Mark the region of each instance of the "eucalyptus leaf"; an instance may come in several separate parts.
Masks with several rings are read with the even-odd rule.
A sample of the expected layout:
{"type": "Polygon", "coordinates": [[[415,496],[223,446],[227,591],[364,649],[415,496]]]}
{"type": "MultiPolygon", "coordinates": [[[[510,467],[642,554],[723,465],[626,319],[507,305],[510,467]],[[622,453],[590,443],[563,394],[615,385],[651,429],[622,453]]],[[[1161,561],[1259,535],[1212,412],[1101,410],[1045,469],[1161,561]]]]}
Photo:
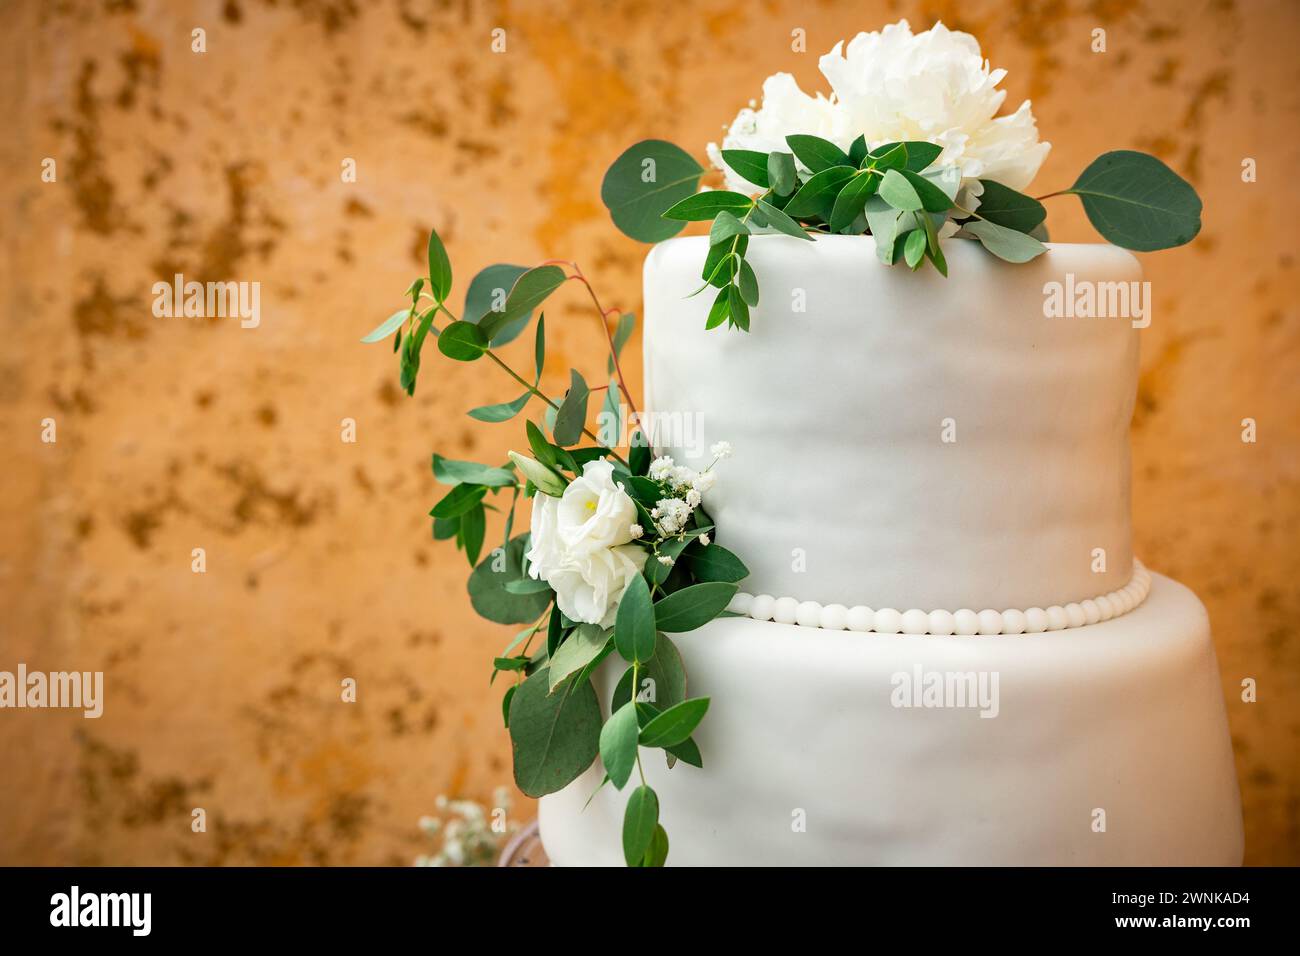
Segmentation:
{"type": "Polygon", "coordinates": [[[770,183],[768,171],[768,154],[758,151],[742,149],[722,149],[721,153],[722,159],[731,169],[750,182],[766,189],[770,183]]]}
{"type": "Polygon", "coordinates": [[[836,165],[817,172],[802,185],[784,209],[787,215],[796,219],[816,217],[829,221],[837,194],[855,174],[853,167],[846,165],[836,165]]]}
{"type": "Polygon", "coordinates": [[[660,630],[673,633],[693,630],[712,620],[725,610],[731,599],[739,589],[737,584],[722,582],[707,582],[691,585],[668,595],[654,605],[654,625],[660,630]]]}
{"type": "Polygon", "coordinates": [[[482,317],[478,325],[489,340],[523,320],[566,280],[563,270],[556,265],[544,265],[526,271],[518,277],[507,296],[505,310],[498,312],[491,312],[482,317]]]}
{"type": "Polygon", "coordinates": [[[1136,251],[1153,251],[1183,245],[1200,233],[1202,202],[1192,186],[1156,157],[1136,151],[1120,150],[1105,153],[1086,168],[1068,191],[1079,196],[1090,221],[1103,237],[1114,244],[1136,251]]]}
{"type": "Polygon", "coordinates": [[[601,198],[617,227],[626,235],[640,242],[655,243],[674,236],[684,228],[681,224],[662,218],[663,212],[679,201],[695,193],[704,170],[696,160],[674,144],[660,140],[645,140],[634,145],[622,153],[609,168],[602,183],[601,198]]]}
{"type": "Polygon", "coordinates": [[[773,193],[780,196],[790,196],[798,184],[796,167],[793,154],[777,151],[768,154],[768,172],[770,187],[773,193]]]}
{"type": "Polygon", "coordinates": [[[581,375],[575,370],[571,370],[571,381],[569,389],[557,412],[554,426],[552,432],[557,444],[564,446],[575,445],[581,440],[588,410],[589,389],[581,375]]]}
{"type": "Polygon", "coordinates": [[[684,558],[688,570],[697,582],[717,581],[731,583],[739,582],[749,575],[748,567],[735,554],[718,544],[713,543],[707,546],[696,545],[687,551],[684,558]]]}
{"type": "Polygon", "coordinates": [[[427,254],[429,270],[430,288],[439,304],[444,302],[450,293],[452,282],[452,270],[448,255],[442,241],[435,230],[431,228],[427,249],[427,254]]]}
{"type": "Polygon", "coordinates": [[[656,614],[646,580],[640,575],[635,575],[628,584],[617,609],[614,634],[616,650],[628,662],[647,662],[654,656],[656,640],[656,614]]]}
{"type": "Polygon", "coordinates": [[[480,504],[487,490],[482,486],[467,484],[461,484],[456,486],[441,499],[429,513],[431,517],[445,519],[458,518],[480,504]]]}
{"type": "Polygon", "coordinates": [[[471,567],[475,566],[479,559],[486,531],[486,520],[485,507],[482,502],[462,515],[458,529],[458,540],[465,553],[471,567]]]}
{"type": "Polygon", "coordinates": [[[726,211],[743,213],[753,205],[753,200],[739,193],[723,190],[707,190],[687,197],[676,203],[662,214],[665,219],[685,221],[704,221],[714,219],[721,211],[726,211]]]}
{"type": "MultiPolygon", "coordinates": [[[[618,322],[612,337],[614,354],[621,356],[622,350],[633,334],[636,323],[636,315],[631,313],[625,313],[620,315],[618,322]]],[[[614,361],[612,357],[607,360],[607,372],[612,374],[615,370],[614,361]]]]}
{"type": "Polygon", "coordinates": [[[480,326],[459,320],[449,325],[438,337],[438,348],[442,353],[455,360],[465,362],[475,361],[485,354],[489,346],[488,337],[480,326]]]}
{"type": "Polygon", "coordinates": [[[868,156],[868,148],[866,139],[864,134],[860,134],[851,144],[848,153],[848,158],[851,165],[860,167],[863,162],[868,156]]]}
{"type": "Polygon", "coordinates": [[[582,623],[552,653],[550,661],[550,689],[552,690],[568,676],[581,670],[598,657],[609,642],[611,636],[597,624],[582,623]]]}
{"type": "Polygon", "coordinates": [[[394,313],[371,332],[360,340],[364,343],[372,343],[384,340],[398,330],[411,314],[411,309],[404,308],[394,313]]]}
{"type": "MultiPolygon", "coordinates": [[[[501,263],[487,266],[475,275],[468,288],[461,318],[465,321],[481,325],[485,317],[505,311],[509,294],[520,276],[529,271],[525,266],[501,263]]],[[[495,328],[491,336],[491,345],[500,346],[512,341],[524,330],[532,316],[532,310],[528,310],[506,325],[495,328]]]]}
{"type": "Polygon", "coordinates": [[[659,809],[657,795],[648,785],[641,785],[631,793],[625,811],[622,835],[622,840],[625,860],[628,866],[636,866],[642,861],[654,838],[658,822],[659,809]]]}
{"type": "Polygon", "coordinates": [[[997,224],[981,220],[964,223],[963,230],[975,236],[987,250],[1000,258],[1013,263],[1023,263],[1031,260],[1046,251],[1046,247],[1040,242],[1032,237],[997,224]]]}
{"type": "Polygon", "coordinates": [[[467,414],[476,420],[491,423],[500,423],[511,420],[525,407],[532,396],[532,392],[525,392],[510,402],[481,406],[471,409],[467,414]]]}
{"type": "Polygon", "coordinates": [[[849,164],[849,157],[835,144],[817,136],[804,134],[794,134],[786,137],[786,141],[797,158],[814,174],[832,167],[849,164]]]}
{"type": "Polygon", "coordinates": [[[1000,226],[1028,234],[1043,222],[1046,216],[1046,209],[1041,202],[992,180],[980,180],[983,188],[977,212],[981,218],[1000,226]]]}
{"type": "Polygon", "coordinates": [[[724,210],[717,214],[709,233],[709,241],[711,245],[722,243],[737,235],[748,234],[748,227],[731,212],[724,210]]]}
{"type": "Polygon", "coordinates": [[[432,471],[436,479],[442,483],[450,485],[468,483],[494,487],[507,487],[516,483],[515,475],[507,468],[493,467],[474,462],[452,460],[435,453],[432,457],[432,471]]]}
{"type": "Polygon", "coordinates": [[[469,577],[468,588],[472,605],[479,616],[496,623],[505,624],[527,624],[538,619],[550,603],[551,595],[546,592],[523,595],[512,594],[506,590],[506,583],[523,578],[522,560],[529,536],[525,534],[512,539],[504,549],[496,549],[484,557],[469,577]]]}
{"type": "Polygon", "coordinates": [[[904,258],[907,265],[913,269],[916,269],[924,257],[927,242],[924,230],[918,228],[911,231],[907,234],[904,245],[904,258]]]}
{"type": "Polygon", "coordinates": [[[730,285],[720,289],[709,311],[705,326],[706,330],[711,330],[726,322],[730,315],[729,308],[730,299],[729,294],[730,285]]]}
{"type": "Polygon", "coordinates": [[[601,716],[598,700],[589,680],[579,683],[570,679],[550,693],[548,668],[542,667],[519,685],[510,704],[509,725],[513,751],[515,781],[527,796],[538,797],[561,790],[585,771],[594,761],[599,751],[601,716]]]}
{"type": "Polygon", "coordinates": [[[903,168],[916,172],[920,172],[930,166],[942,153],[944,147],[924,141],[903,141],[883,144],[872,151],[871,156],[876,157],[885,155],[900,145],[905,149],[905,162],[903,168]]]}
{"type": "Polygon", "coordinates": [[[685,700],[666,709],[652,720],[641,730],[639,743],[643,746],[650,747],[666,747],[676,745],[689,738],[708,710],[710,698],[702,697],[685,700]]]}
{"type": "Polygon", "coordinates": [[[767,219],[770,226],[785,234],[810,241],[814,241],[812,237],[792,218],[782,210],[764,200],[759,199],[757,203],[758,208],[762,210],[767,219]]]}
{"type": "Polygon", "coordinates": [[[895,169],[890,169],[885,173],[879,188],[879,195],[892,206],[898,209],[906,211],[917,211],[923,209],[924,204],[914,185],[902,173],[895,169]]]}
{"type": "Polygon", "coordinates": [[[879,177],[870,173],[863,172],[854,175],[841,189],[834,202],[831,215],[828,221],[832,232],[839,232],[850,226],[864,208],[868,198],[875,193],[879,185],[879,177]]]}
{"type": "Polygon", "coordinates": [[[656,824],[653,836],[640,864],[642,867],[657,868],[664,866],[669,853],[669,842],[667,832],[661,824],[656,824]]]}
{"type": "Polygon", "coordinates": [[[728,308],[730,320],[735,326],[743,331],[748,331],[750,324],[749,307],[738,286],[732,285],[726,290],[728,295],[728,308]]]}
{"type": "Polygon", "coordinates": [[[605,770],[614,786],[621,790],[627,783],[636,764],[639,727],[635,704],[629,702],[613,712],[601,730],[599,740],[599,752],[605,770]]]}
{"type": "Polygon", "coordinates": [[[953,201],[944,191],[928,179],[920,174],[910,170],[904,169],[900,173],[912,186],[921,200],[924,210],[928,212],[944,212],[953,206],[953,201]]]}
{"type": "Polygon", "coordinates": [[[756,275],[751,265],[742,259],[738,279],[738,287],[740,294],[746,305],[752,308],[759,304],[760,293],[756,275]]]}

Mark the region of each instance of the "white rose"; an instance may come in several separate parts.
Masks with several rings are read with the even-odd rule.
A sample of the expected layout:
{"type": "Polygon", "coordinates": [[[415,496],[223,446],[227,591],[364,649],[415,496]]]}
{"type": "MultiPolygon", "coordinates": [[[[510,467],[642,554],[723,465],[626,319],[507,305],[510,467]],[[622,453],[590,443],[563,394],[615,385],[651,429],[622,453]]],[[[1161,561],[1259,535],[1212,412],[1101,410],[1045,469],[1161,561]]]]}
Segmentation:
{"type": "MultiPolygon", "coordinates": [[[[863,134],[871,148],[897,140],[925,140],[945,148],[937,164],[958,166],[962,176],[962,200],[973,204],[979,196],[978,178],[992,179],[1018,191],[1028,187],[1047,155],[1051,144],[1040,143],[1028,100],[1010,115],[997,117],[1007,93],[997,88],[1007,71],[990,69],[974,37],[937,24],[930,30],[914,35],[905,19],[878,32],[859,34],[845,46],[842,41],[818,61],[834,92],[829,100],[805,95],[788,75],[778,73],[765,83],[763,108],[741,110],[724,140],[723,148],[785,149],[784,136],[794,133],[815,133],[847,150],[854,139],[863,134]]],[[[728,188],[752,194],[757,188],[725,169],[728,188]]],[[[715,147],[709,154],[721,169],[720,155],[715,147]]]]}
{"type": "Polygon", "coordinates": [[[619,603],[630,581],[641,572],[648,556],[647,550],[633,545],[624,545],[572,558],[546,577],[556,594],[556,601],[561,611],[572,620],[609,627],[614,624],[619,603]]]}

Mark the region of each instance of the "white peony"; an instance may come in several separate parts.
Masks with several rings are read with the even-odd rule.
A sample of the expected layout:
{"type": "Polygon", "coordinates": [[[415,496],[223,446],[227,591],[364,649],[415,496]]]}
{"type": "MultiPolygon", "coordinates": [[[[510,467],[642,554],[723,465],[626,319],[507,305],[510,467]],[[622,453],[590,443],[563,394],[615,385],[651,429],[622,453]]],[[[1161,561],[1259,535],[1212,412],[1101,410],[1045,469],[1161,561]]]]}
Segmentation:
{"type": "MultiPolygon", "coordinates": [[[[760,110],[742,109],[724,139],[723,147],[769,151],[784,148],[784,135],[813,132],[847,150],[857,135],[865,135],[869,148],[896,140],[925,140],[945,147],[938,164],[955,164],[961,171],[966,200],[974,201],[981,191],[975,179],[992,179],[1018,191],[1027,188],[1047,156],[1051,144],[1040,142],[1028,100],[1009,116],[996,117],[1007,93],[997,88],[1007,71],[990,69],[974,37],[937,24],[930,30],[914,35],[905,19],[876,33],[860,33],[845,46],[841,41],[818,62],[834,92],[829,100],[804,95],[787,74],[777,74],[764,83],[764,102],[760,110]]],[[[725,172],[729,188],[751,194],[756,188],[722,165],[718,147],[710,145],[709,155],[725,172]]]]}
{"type": "Polygon", "coordinates": [[[611,463],[599,460],[585,464],[583,474],[569,483],[560,499],[540,494],[533,500],[530,547],[526,555],[532,577],[546,580],[555,591],[560,609],[572,620],[611,626],[626,586],[645,564],[646,550],[631,544],[637,513],[631,497],[613,480],[611,463]]]}

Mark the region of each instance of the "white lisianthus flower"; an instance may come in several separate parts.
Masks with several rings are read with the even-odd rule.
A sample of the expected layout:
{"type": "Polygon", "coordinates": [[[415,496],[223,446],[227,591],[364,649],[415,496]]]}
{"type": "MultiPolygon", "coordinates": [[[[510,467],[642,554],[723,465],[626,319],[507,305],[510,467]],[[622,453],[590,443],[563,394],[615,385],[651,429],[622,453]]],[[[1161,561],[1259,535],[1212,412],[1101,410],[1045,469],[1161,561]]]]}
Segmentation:
{"type": "Polygon", "coordinates": [[[556,593],[559,609],[572,620],[610,627],[627,584],[643,568],[647,555],[642,548],[630,544],[637,516],[635,504],[621,486],[614,483],[611,464],[603,459],[586,463],[582,475],[570,482],[560,499],[539,494],[533,501],[530,547],[526,555],[531,577],[546,580],[556,593]]]}
{"type": "MultiPolygon", "coordinates": [[[[785,135],[810,132],[836,143],[846,151],[857,136],[864,135],[870,149],[891,141],[922,140],[944,146],[936,165],[956,165],[962,173],[962,200],[974,203],[980,191],[977,179],[991,179],[1017,190],[1027,189],[1046,157],[1051,144],[1040,142],[1028,100],[1010,115],[997,117],[1007,93],[997,88],[1007,71],[990,69],[974,37],[937,24],[931,29],[914,35],[905,19],[876,32],[859,34],[846,45],[842,41],[818,61],[834,92],[829,100],[807,97],[787,78],[772,87],[778,94],[768,106],[768,86],[784,74],[769,78],[761,110],[742,110],[722,143],[725,148],[784,149],[785,135]]],[[[752,194],[756,188],[726,169],[728,188],[752,194]]],[[[722,168],[719,154],[713,161],[722,168]]]]}
{"type": "Polygon", "coordinates": [[[641,571],[648,557],[648,551],[634,545],[623,545],[573,558],[547,575],[547,581],[555,591],[557,603],[563,613],[572,620],[609,627],[614,624],[619,603],[628,585],[641,571]]]}

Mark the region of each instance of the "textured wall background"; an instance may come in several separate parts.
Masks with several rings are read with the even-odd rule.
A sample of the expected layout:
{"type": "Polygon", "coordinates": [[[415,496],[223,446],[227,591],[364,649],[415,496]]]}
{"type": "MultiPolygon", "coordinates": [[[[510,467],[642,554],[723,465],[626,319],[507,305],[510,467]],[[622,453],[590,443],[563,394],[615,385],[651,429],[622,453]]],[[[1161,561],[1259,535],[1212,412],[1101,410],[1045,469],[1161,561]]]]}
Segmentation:
{"type": "MultiPolygon", "coordinates": [[[[1052,153],[1036,186],[1059,189],[1105,147],[1150,149],[1192,178],[1206,201],[1205,229],[1193,247],[1144,258],[1156,294],[1155,323],[1146,333],[1134,444],[1137,551],[1149,565],[1189,584],[1206,600],[1215,628],[1245,801],[1249,863],[1300,863],[1300,521],[1300,319],[1295,308],[1300,10],[1294,2],[1007,2],[420,3],[415,0],[12,1],[0,3],[0,112],[3,116],[0,437],[6,455],[0,550],[0,668],[106,670],[108,707],[100,721],[55,711],[0,711],[0,863],[404,863],[425,846],[414,823],[440,792],[484,798],[511,774],[486,660],[509,636],[472,616],[464,595],[464,557],[430,541],[425,513],[436,495],[427,455],[497,459],[513,433],[472,424],[462,411],[514,393],[470,368],[429,362],[415,401],[398,394],[393,356],[356,340],[392,310],[422,265],[426,229],[436,223],[463,278],[488,262],[577,258],[611,303],[638,310],[641,249],[609,226],[597,195],[603,168],[628,143],[656,135],[699,154],[772,71],[791,70],[806,89],[823,89],[815,58],[838,40],[907,15],[918,30],[938,19],[978,36],[993,64],[1009,68],[1010,105],[1030,96],[1052,153]],[[173,275],[262,282],[262,324],[152,317],[150,285],[173,275]],[[339,703],[339,680],[357,678],[359,703],[339,703]],[[208,810],[209,833],[190,833],[190,808],[208,810]],[[1242,678],[1259,680],[1259,703],[1239,702],[1242,678]],[[1240,419],[1259,420],[1258,444],[1240,442],[1240,419]],[[341,418],[357,419],[359,442],[340,442],[341,418]],[[1108,53],[1089,52],[1093,28],[1108,30],[1108,53]],[[208,573],[190,572],[193,547],[207,549],[208,573]],[[507,29],[507,52],[490,53],[490,30],[507,29]],[[1258,160],[1259,182],[1241,182],[1242,158],[1258,160]],[[790,51],[792,28],[807,30],[808,54],[790,51]],[[358,183],[339,181],[343,158],[357,160],[358,183]],[[207,30],[207,53],[190,52],[192,28],[207,30]],[[38,439],[45,417],[57,420],[57,444],[38,439]],[[57,160],[58,182],[40,181],[43,158],[57,160]]],[[[602,361],[576,291],[552,304],[550,374],[602,361]]],[[[1054,238],[1092,241],[1078,204],[1065,198],[1050,209],[1054,238]]]]}

